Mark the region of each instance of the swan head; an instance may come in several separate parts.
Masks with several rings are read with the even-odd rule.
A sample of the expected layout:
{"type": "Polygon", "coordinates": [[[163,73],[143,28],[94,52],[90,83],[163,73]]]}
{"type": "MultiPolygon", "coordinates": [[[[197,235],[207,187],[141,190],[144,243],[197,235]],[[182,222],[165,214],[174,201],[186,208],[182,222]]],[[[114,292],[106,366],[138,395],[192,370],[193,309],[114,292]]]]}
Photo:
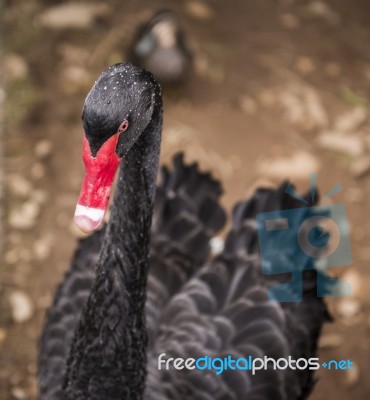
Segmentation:
{"type": "Polygon", "coordinates": [[[83,160],[85,167],[85,174],[74,216],[75,223],[83,232],[90,233],[99,228],[103,223],[106,210],[108,206],[112,185],[120,162],[144,131],[152,119],[156,95],[160,90],[158,84],[150,73],[130,64],[115,64],[102,73],[95,83],[86,98],[82,115],[84,131],[83,144],[83,160]]]}

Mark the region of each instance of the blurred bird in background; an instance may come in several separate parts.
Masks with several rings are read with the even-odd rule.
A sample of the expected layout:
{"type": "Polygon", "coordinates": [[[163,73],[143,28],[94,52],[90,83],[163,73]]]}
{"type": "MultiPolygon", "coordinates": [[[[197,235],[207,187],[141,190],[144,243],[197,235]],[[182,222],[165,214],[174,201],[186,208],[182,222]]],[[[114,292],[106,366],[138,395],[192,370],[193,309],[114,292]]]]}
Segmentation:
{"type": "Polygon", "coordinates": [[[193,58],[186,41],[185,33],[181,28],[173,12],[167,10],[158,12],[149,21],[139,28],[135,36],[129,51],[129,59],[132,63],[145,69],[153,73],[153,74],[162,85],[174,85],[183,83],[189,78],[192,68],[192,64],[193,58]]]}

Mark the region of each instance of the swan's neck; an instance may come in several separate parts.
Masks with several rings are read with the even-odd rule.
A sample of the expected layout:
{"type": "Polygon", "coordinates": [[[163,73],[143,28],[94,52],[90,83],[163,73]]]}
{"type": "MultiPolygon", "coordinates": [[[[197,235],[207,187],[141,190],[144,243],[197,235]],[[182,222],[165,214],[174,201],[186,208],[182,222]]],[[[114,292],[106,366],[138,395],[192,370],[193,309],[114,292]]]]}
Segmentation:
{"type": "Polygon", "coordinates": [[[162,118],[159,109],[159,118],[151,122],[122,162],[113,207],[98,262],[96,279],[76,332],[70,355],[65,382],[66,399],[141,399],[144,389],[146,370],[146,352],[147,338],[145,322],[145,308],[150,230],[158,164],[162,118]]]}

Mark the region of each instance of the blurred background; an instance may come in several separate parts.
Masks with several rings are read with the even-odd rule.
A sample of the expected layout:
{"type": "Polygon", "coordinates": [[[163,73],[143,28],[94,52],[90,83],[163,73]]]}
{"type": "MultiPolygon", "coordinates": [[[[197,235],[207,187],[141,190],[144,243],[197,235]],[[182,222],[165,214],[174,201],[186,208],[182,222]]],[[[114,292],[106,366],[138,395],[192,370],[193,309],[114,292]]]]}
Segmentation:
{"type": "Polygon", "coordinates": [[[3,212],[3,254],[0,271],[0,399],[37,399],[36,372],[37,343],[45,311],[52,301],[54,291],[68,265],[79,235],[71,222],[82,178],[81,141],[83,132],[80,117],[84,98],[99,73],[109,65],[127,59],[140,26],[162,9],[172,10],[186,37],[187,54],[192,54],[191,65],[181,84],[165,86],[165,125],[161,161],[168,164],[176,151],[183,150],[187,160],[198,160],[203,170],[211,170],[224,184],[223,204],[229,212],[235,200],[247,195],[256,185],[290,178],[301,193],[308,188],[310,173],[317,172],[320,192],[324,195],[339,182],[344,188],[329,202],[346,204],[351,230],[353,265],[334,271],[350,284],[353,292],[350,297],[328,301],[336,322],[327,325],[320,343],[320,358],[325,359],[349,359],[355,363],[353,371],[319,371],[318,382],[313,399],[368,399],[370,395],[369,369],[370,365],[370,295],[367,286],[370,282],[370,160],[370,3],[365,0],[258,0],[218,0],[118,1],[7,0],[3,12],[2,80],[6,90],[0,88],[0,103],[5,120],[3,142],[6,202],[3,212]]]}

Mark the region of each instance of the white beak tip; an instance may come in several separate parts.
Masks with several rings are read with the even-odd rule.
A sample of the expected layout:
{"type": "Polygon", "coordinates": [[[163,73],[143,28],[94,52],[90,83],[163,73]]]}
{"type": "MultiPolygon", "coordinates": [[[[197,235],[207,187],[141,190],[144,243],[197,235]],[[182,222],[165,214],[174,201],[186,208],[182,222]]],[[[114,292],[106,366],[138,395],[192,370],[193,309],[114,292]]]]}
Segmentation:
{"type": "Polygon", "coordinates": [[[104,219],[105,210],[101,209],[93,208],[85,206],[78,204],[75,211],[74,220],[75,223],[80,230],[85,233],[91,233],[98,229],[103,223],[104,219]]]}

